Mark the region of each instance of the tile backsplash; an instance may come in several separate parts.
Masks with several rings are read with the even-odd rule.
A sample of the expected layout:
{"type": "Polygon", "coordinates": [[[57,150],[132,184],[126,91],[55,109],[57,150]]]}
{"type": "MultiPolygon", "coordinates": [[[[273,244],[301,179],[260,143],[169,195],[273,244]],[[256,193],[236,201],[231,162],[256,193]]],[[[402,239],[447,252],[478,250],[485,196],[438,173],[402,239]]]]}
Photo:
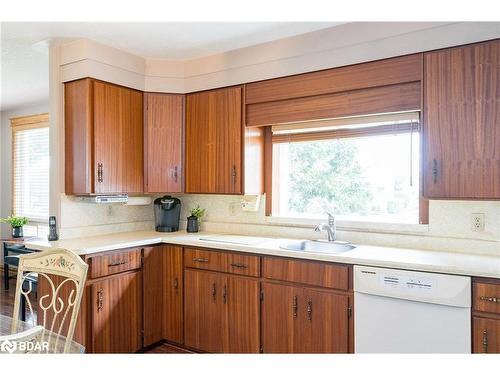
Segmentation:
{"type": "MultiPolygon", "coordinates": [[[[430,201],[429,225],[402,226],[398,224],[378,225],[363,225],[347,226],[342,220],[338,224],[338,236],[340,240],[373,245],[386,246],[494,254],[500,255],[500,202],[492,201],[430,201]],[[485,218],[485,232],[474,232],[470,221],[473,213],[483,213],[485,218]]],[[[241,208],[241,196],[205,195],[178,195],[182,202],[181,219],[181,228],[185,227],[186,218],[190,208],[198,204],[208,211],[200,229],[207,231],[246,234],[250,235],[307,238],[323,238],[324,234],[313,232],[314,223],[289,223],[266,217],[264,211],[264,196],[257,212],[246,212],[241,208]]],[[[62,195],[61,200],[60,238],[70,238],[129,231],[154,229],[154,217],[152,204],[135,206],[125,205],[100,205],[83,202],[81,198],[62,195]]]]}

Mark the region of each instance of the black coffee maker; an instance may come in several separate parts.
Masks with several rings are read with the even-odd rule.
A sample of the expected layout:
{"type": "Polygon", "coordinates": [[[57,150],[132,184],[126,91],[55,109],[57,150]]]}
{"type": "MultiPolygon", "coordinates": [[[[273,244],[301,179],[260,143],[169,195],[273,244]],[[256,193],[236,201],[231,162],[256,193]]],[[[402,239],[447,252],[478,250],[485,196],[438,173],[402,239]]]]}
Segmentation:
{"type": "Polygon", "coordinates": [[[178,198],[172,197],[167,195],[163,197],[155,199],[154,203],[155,225],[155,230],[159,232],[174,232],[179,230],[179,223],[181,206],[181,202],[178,198]]]}

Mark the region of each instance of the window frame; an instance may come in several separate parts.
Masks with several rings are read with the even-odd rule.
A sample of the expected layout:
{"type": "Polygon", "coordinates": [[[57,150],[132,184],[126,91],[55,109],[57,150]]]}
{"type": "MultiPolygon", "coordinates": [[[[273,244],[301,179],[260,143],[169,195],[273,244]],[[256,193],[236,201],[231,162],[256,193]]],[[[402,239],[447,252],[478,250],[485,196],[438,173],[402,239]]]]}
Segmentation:
{"type": "MultiPolygon", "coordinates": [[[[273,148],[273,133],[272,126],[266,126],[264,140],[264,169],[265,173],[264,190],[266,196],[265,203],[265,216],[269,217],[273,217],[273,209],[272,205],[273,199],[273,148]]],[[[425,225],[429,223],[429,200],[424,197],[423,192],[423,156],[425,137],[422,120],[420,118],[419,127],[420,138],[419,147],[420,162],[419,166],[419,224],[425,225]]],[[[310,139],[303,135],[290,135],[298,141],[320,141],[326,138],[321,136],[328,133],[333,134],[340,131],[337,130],[328,130],[330,131],[311,133],[310,139]]],[[[358,129],[352,133],[359,137],[366,136],[375,135],[376,131],[367,127],[365,131],[358,129]]],[[[281,138],[281,143],[286,135],[274,135],[275,139],[277,137],[281,138]]],[[[349,130],[344,132],[348,134],[349,130]]]]}
{"type": "MultiPolygon", "coordinates": [[[[11,161],[12,165],[11,172],[11,215],[15,215],[15,202],[16,198],[15,183],[15,174],[16,170],[15,165],[15,133],[21,131],[34,129],[49,128],[50,126],[48,113],[42,113],[40,114],[22,116],[10,118],[11,134],[11,161]]],[[[39,230],[39,226],[48,226],[48,214],[46,220],[39,220],[35,221],[30,219],[29,226],[35,226],[38,234],[39,230]]]]}

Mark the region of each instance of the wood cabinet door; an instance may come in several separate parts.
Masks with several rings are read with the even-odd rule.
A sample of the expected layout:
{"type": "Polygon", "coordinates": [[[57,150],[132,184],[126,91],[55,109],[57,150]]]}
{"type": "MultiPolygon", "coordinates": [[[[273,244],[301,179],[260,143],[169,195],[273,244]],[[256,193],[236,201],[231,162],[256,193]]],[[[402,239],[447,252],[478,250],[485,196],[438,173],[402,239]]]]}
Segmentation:
{"type": "Polygon", "coordinates": [[[242,87],[238,86],[191,94],[186,96],[186,192],[193,193],[219,193],[236,194],[242,192],[242,87]]]}
{"type": "Polygon", "coordinates": [[[500,319],[494,319],[474,317],[473,320],[473,353],[500,353],[500,319]]]}
{"type": "Polygon", "coordinates": [[[182,192],[183,170],[182,156],[183,146],[184,95],[163,94],[153,93],[146,93],[144,98],[146,109],[144,130],[145,134],[145,191],[153,193],[167,193],[182,192]]]}
{"type": "Polygon", "coordinates": [[[223,352],[223,315],[224,311],[223,302],[223,282],[224,277],[216,273],[186,269],[184,273],[184,299],[185,303],[184,314],[184,341],[186,346],[213,353],[219,353],[223,352]]]}
{"type": "Polygon", "coordinates": [[[303,306],[301,305],[303,292],[301,288],[278,284],[276,283],[262,282],[263,299],[261,311],[262,317],[262,348],[264,353],[293,353],[300,352],[298,345],[300,337],[298,337],[300,325],[298,323],[298,319],[305,319],[303,306]]]}
{"type": "Polygon", "coordinates": [[[185,141],[186,163],[185,170],[186,188],[186,192],[193,193],[205,192],[206,193],[215,192],[215,185],[216,173],[215,169],[216,147],[216,131],[215,124],[211,119],[211,115],[215,109],[214,95],[211,91],[202,93],[188,94],[186,97],[186,137],[185,141]]]}
{"type": "Polygon", "coordinates": [[[161,302],[164,294],[163,283],[164,274],[163,265],[164,251],[162,246],[143,248],[143,268],[142,272],[143,276],[143,325],[144,337],[143,341],[144,347],[163,340],[163,320],[165,316],[164,306],[161,302]]]}
{"type": "Polygon", "coordinates": [[[224,347],[224,353],[259,353],[260,349],[260,281],[258,280],[234,276],[227,276],[224,281],[223,292],[223,302],[225,310],[224,335],[225,338],[224,347]]]}
{"type": "Polygon", "coordinates": [[[500,40],[426,53],[424,59],[424,195],[430,198],[500,198],[500,40]]]}
{"type": "Polygon", "coordinates": [[[92,295],[91,297],[93,313],[92,348],[94,353],[133,353],[141,348],[142,312],[141,300],[142,288],[142,276],[140,271],[118,275],[92,284],[92,295]]]}
{"type": "Polygon", "coordinates": [[[216,142],[216,158],[215,165],[216,181],[215,192],[220,193],[225,193],[242,194],[242,90],[242,86],[215,90],[215,111],[211,120],[215,123],[217,137],[216,142]]]}
{"type": "Polygon", "coordinates": [[[138,91],[99,81],[93,81],[94,135],[94,189],[96,193],[134,193],[143,191],[143,94],[138,91]]]}
{"type": "Polygon", "coordinates": [[[163,268],[164,272],[163,277],[163,338],[170,341],[182,344],[184,340],[183,333],[183,268],[183,251],[182,247],[172,246],[161,246],[159,250],[163,252],[163,268]]]}
{"type": "Polygon", "coordinates": [[[349,353],[349,321],[348,312],[349,300],[348,296],[334,293],[327,291],[319,291],[305,288],[303,296],[302,311],[303,318],[300,321],[300,336],[299,341],[300,352],[307,353],[349,353]]]}

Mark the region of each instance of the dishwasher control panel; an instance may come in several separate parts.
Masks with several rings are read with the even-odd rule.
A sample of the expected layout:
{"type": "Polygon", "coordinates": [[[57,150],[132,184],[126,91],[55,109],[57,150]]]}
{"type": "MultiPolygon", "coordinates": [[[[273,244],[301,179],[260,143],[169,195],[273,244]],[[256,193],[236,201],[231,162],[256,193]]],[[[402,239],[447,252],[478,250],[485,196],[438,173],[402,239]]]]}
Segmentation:
{"type": "Polygon", "coordinates": [[[471,307],[471,278],[467,276],[462,276],[423,272],[365,266],[354,266],[354,292],[409,300],[419,302],[434,303],[453,306],[467,307],[471,307]]]}
{"type": "Polygon", "coordinates": [[[397,275],[392,273],[380,273],[379,278],[379,283],[383,286],[391,288],[397,288],[419,290],[432,290],[435,286],[436,281],[429,277],[410,277],[401,275],[397,275]]]}

